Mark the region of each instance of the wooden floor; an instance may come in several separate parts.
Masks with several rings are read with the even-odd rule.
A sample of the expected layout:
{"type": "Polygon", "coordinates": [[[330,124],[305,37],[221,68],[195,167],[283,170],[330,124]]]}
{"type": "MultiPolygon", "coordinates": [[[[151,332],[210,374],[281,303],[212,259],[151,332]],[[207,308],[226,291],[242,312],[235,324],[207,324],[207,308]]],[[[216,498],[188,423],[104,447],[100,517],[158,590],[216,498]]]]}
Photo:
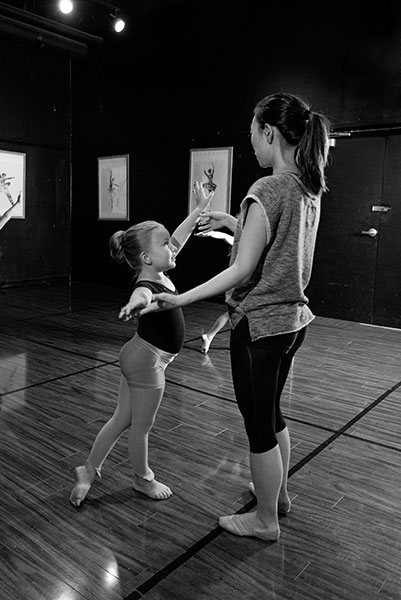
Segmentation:
{"type": "Polygon", "coordinates": [[[119,308],[127,299],[125,290],[94,286],[61,284],[0,290],[0,600],[173,600],[364,600],[401,598],[401,331],[318,317],[310,328],[308,338],[298,354],[282,401],[293,444],[289,485],[293,506],[291,513],[280,521],[282,534],[278,543],[269,544],[256,539],[235,537],[218,528],[217,516],[253,508],[254,501],[248,490],[249,474],[246,439],[233,394],[230,372],[227,330],[216,338],[207,357],[201,354],[199,336],[222,310],[222,305],[206,302],[186,308],[187,341],[179,357],[168,367],[166,392],[150,440],[151,465],[159,477],[173,488],[174,494],[168,501],[154,502],[133,491],[124,433],[104,466],[102,479],[93,487],[85,504],[78,510],[68,503],[74,467],[84,461],[97,431],[114,410],[119,381],[118,350],[133,332],[133,325],[117,320],[119,308]]]}

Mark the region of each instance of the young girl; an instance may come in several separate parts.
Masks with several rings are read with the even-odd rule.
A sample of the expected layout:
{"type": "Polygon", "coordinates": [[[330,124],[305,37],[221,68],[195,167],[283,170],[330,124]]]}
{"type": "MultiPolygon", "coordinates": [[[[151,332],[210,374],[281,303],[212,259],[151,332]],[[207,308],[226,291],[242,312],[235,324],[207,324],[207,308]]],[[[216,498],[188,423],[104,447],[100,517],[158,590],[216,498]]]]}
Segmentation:
{"type": "MultiPolygon", "coordinates": [[[[208,281],[178,296],[162,293],[155,296],[160,309],[174,309],[225,292],[232,327],[230,345],[232,374],[235,393],[248,438],[250,466],[253,483],[251,488],[257,495],[257,507],[254,512],[219,517],[220,526],[235,535],[257,537],[267,541],[277,540],[280,534],[278,512],[288,512],[291,505],[287,489],[287,481],[290,456],[290,435],[280,409],[280,397],[295,354],[304,341],[308,325],[314,319],[305,291],[310,278],[319,219],[321,194],[326,190],[325,171],[328,157],[330,124],[325,116],[314,110],[302,99],[291,94],[279,93],[265,97],[256,105],[251,126],[251,142],[257,161],[262,168],[272,168],[272,174],[258,180],[251,186],[242,202],[229,267],[208,281]]],[[[204,231],[226,226],[229,216],[220,214],[209,219],[204,231]]],[[[153,306],[143,310],[148,312],[153,306]]]]}
{"type": "MultiPolygon", "coordinates": [[[[166,313],[156,313],[140,317],[136,334],[121,349],[119,357],[120,368],[122,373],[117,406],[113,415],[98,433],[85,464],[75,469],[76,482],[70,496],[70,502],[77,507],[83,502],[97,474],[100,478],[102,465],[116,442],[123,432],[129,428],[128,449],[133,468],[133,488],[155,500],[167,499],[173,493],[168,486],[156,480],[148,462],[148,436],[153,424],[164,392],[165,380],[164,370],[178,354],[184,342],[185,324],[181,308],[166,313]]],[[[173,284],[166,272],[174,268],[177,254],[181,251],[195,227],[201,213],[206,210],[214,193],[207,194],[201,184],[194,184],[196,207],[174,232],[172,238],[164,226],[154,221],[147,221],[134,225],[125,231],[117,231],[109,241],[111,256],[118,262],[127,263],[136,276],[133,292],[126,306],[121,309],[119,317],[128,320],[141,309],[151,304],[153,294],[162,292],[177,293],[173,284]]]]}

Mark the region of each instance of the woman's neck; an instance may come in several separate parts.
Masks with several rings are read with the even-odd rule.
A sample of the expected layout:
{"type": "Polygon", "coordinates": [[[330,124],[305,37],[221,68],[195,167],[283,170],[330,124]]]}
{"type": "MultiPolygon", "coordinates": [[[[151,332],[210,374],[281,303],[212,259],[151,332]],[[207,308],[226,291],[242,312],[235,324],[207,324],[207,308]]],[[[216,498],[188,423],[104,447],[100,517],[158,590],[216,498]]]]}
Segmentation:
{"type": "Polygon", "coordinates": [[[294,165],[293,167],[289,167],[289,166],[285,168],[275,170],[274,168],[273,171],[273,175],[278,175],[286,173],[291,173],[296,175],[300,175],[300,172],[298,168],[294,165]]]}
{"type": "Polygon", "coordinates": [[[299,168],[297,166],[294,158],[295,148],[292,147],[284,152],[280,152],[272,166],[273,170],[273,175],[278,175],[284,173],[291,173],[300,174],[299,168]]]}

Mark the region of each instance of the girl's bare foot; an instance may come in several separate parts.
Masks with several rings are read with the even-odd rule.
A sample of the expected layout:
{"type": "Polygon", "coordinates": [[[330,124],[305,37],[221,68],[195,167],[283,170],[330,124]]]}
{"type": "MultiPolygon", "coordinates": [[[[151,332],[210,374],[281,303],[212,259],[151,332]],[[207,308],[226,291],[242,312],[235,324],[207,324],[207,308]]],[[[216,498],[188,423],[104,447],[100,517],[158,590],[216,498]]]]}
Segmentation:
{"type": "Polygon", "coordinates": [[[96,476],[96,472],[94,468],[91,468],[86,465],[82,465],[75,468],[75,472],[76,482],[70,496],[70,501],[74,506],[79,507],[81,503],[85,500],[87,494],[96,476]]]}
{"type": "Polygon", "coordinates": [[[150,480],[144,478],[138,475],[134,474],[133,486],[135,490],[140,492],[155,500],[161,500],[169,498],[173,493],[171,489],[166,485],[157,481],[154,477],[150,480]]]}

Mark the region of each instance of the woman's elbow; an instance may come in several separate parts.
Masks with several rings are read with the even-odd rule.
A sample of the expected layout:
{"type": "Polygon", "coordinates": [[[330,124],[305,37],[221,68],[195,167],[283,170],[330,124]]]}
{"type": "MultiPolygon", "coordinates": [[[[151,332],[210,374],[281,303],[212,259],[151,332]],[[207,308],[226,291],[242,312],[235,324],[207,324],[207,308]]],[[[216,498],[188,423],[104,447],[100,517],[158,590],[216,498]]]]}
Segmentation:
{"type": "Polygon", "coordinates": [[[248,276],[244,276],[239,282],[239,285],[243,286],[244,285],[249,281],[250,277],[250,275],[246,275],[248,276]]]}
{"type": "Polygon", "coordinates": [[[249,280],[253,272],[253,270],[245,269],[240,269],[238,273],[238,281],[237,285],[242,285],[246,284],[249,280]]]}

